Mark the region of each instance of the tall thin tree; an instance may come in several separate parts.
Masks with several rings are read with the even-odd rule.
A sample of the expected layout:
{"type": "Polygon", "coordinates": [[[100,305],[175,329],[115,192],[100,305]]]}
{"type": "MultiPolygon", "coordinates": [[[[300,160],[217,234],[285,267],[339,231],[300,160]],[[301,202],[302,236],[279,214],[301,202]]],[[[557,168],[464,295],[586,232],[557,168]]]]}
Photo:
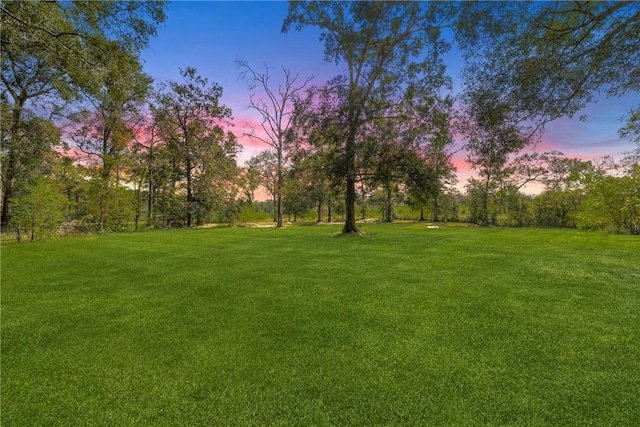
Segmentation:
{"type": "Polygon", "coordinates": [[[262,120],[260,125],[261,131],[254,129],[246,135],[267,145],[275,150],[277,162],[275,192],[276,228],[283,228],[282,186],[284,176],[283,172],[288,130],[293,123],[294,107],[294,99],[297,93],[304,89],[313,77],[300,78],[299,74],[294,74],[289,70],[283,67],[284,82],[278,83],[277,87],[270,81],[272,77],[266,65],[261,73],[255,70],[245,61],[237,61],[242,70],[240,75],[249,83],[250,95],[249,107],[257,112],[262,120]]]}

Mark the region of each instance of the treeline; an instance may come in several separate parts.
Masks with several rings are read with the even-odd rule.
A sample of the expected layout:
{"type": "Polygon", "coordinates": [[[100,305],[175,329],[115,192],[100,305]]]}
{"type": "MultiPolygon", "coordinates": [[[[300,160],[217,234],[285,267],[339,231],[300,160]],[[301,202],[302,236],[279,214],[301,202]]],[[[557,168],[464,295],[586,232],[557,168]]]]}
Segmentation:
{"type": "MultiPolygon", "coordinates": [[[[621,233],[640,234],[640,178],[639,153],[631,154],[618,162],[608,157],[593,162],[568,157],[554,151],[541,154],[526,154],[509,161],[501,171],[489,179],[482,175],[468,180],[463,194],[450,184],[431,194],[431,199],[423,198],[424,187],[412,186],[410,174],[396,176],[390,183],[382,185],[374,180],[360,179],[356,209],[359,220],[372,219],[391,222],[395,219],[440,222],[463,222],[481,225],[521,227],[526,226],[598,229],[621,233]],[[525,190],[538,192],[536,196],[525,194],[525,190]]],[[[330,176],[318,180],[318,170],[304,170],[305,162],[294,161],[287,166],[283,187],[283,200],[284,214],[289,221],[301,220],[322,222],[343,221],[345,216],[344,197],[340,187],[327,186],[330,176]]],[[[260,183],[270,190],[272,197],[276,165],[272,155],[262,154],[249,163],[259,171],[260,183]]],[[[274,201],[260,204],[262,212],[274,213],[274,201]]]]}
{"type": "Polygon", "coordinates": [[[108,91],[87,110],[73,112],[66,124],[67,137],[74,141],[73,149],[61,150],[60,134],[51,123],[39,118],[23,121],[23,128],[29,129],[34,124],[47,123],[42,134],[22,134],[24,143],[13,148],[12,155],[17,158],[24,172],[15,177],[12,197],[8,201],[10,216],[9,223],[19,238],[26,236],[31,240],[43,237],[62,227],[62,233],[116,231],[133,227],[185,227],[232,217],[238,208],[242,179],[235,157],[239,149],[235,136],[223,129],[224,120],[230,116],[231,111],[219,102],[222,88],[197,75],[195,68],[181,70],[183,82],[170,81],[159,84],[142,103],[127,98],[118,102],[108,91]],[[38,150],[28,150],[38,144],[38,150]]]}
{"type": "MultiPolygon", "coordinates": [[[[375,206],[383,220],[391,221],[400,214],[435,221],[465,221],[483,225],[582,227],[638,234],[640,201],[638,151],[621,160],[584,161],[566,158],[558,152],[520,155],[539,139],[548,121],[575,113],[601,91],[613,96],[639,91],[634,79],[640,53],[632,45],[640,25],[638,3],[598,2],[513,4],[429,2],[292,2],[282,30],[318,27],[323,33],[326,58],[344,65],[344,73],[318,85],[284,68],[281,81],[240,61],[243,76],[248,82],[250,105],[262,118],[262,127],[247,134],[269,148],[242,167],[236,163],[240,145],[228,126],[233,112],[222,103],[223,88],[188,67],[180,70],[180,80],[157,82],[143,72],[139,55],[164,19],[164,2],[63,2],[17,1],[2,3],[2,61],[1,126],[2,228],[23,240],[37,240],[51,235],[160,227],[188,227],[208,223],[272,219],[283,227],[285,215],[295,220],[313,210],[317,221],[343,220],[343,233],[358,233],[358,220],[375,206]],[[465,59],[463,92],[455,97],[442,55],[452,46],[442,33],[450,30],[465,59]],[[477,176],[467,183],[464,195],[455,191],[456,173],[452,158],[459,146],[453,136],[459,139],[477,176]],[[264,188],[272,198],[270,210],[255,201],[255,193],[264,188]],[[541,192],[537,197],[524,196],[524,189],[536,184],[541,192]]],[[[640,113],[631,110],[620,136],[640,142],[640,113]]]]}
{"type": "MultiPolygon", "coordinates": [[[[563,157],[560,152],[528,155],[517,158],[496,179],[487,184],[478,178],[469,179],[464,194],[452,187],[447,187],[428,203],[422,203],[406,180],[395,179],[391,185],[381,185],[362,179],[356,207],[358,219],[391,222],[395,220],[417,220],[435,222],[463,222],[481,225],[520,227],[526,226],[595,229],[621,233],[640,234],[640,170],[637,157],[630,156],[619,162],[608,159],[585,161],[563,157]],[[523,194],[524,183],[536,185],[541,192],[534,196],[523,194]]],[[[236,175],[219,176],[219,193],[214,193],[208,180],[206,186],[194,185],[191,202],[186,200],[186,183],[172,168],[170,147],[155,152],[153,167],[149,165],[150,151],[130,152],[139,167],[129,170],[123,167],[125,179],[113,177],[106,188],[98,170],[76,165],[67,157],[51,151],[37,177],[28,183],[13,202],[12,227],[19,239],[36,240],[56,235],[155,228],[186,227],[190,212],[193,226],[212,223],[237,224],[277,221],[276,203],[272,200],[255,201],[253,193],[260,184],[271,189],[273,177],[256,174],[257,169],[232,167],[236,175]]],[[[330,222],[345,221],[344,195],[339,188],[323,184],[323,180],[307,179],[315,171],[303,170],[298,163],[287,164],[283,182],[282,211],[286,222],[330,222]]],[[[204,176],[197,176],[196,182],[203,181],[204,176]]]]}

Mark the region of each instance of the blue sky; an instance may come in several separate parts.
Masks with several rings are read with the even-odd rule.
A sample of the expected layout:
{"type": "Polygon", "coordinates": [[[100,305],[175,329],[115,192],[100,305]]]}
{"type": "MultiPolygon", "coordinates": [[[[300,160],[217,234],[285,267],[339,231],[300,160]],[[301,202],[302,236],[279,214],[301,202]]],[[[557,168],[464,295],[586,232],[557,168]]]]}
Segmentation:
{"type": "MultiPolygon", "coordinates": [[[[320,31],[311,28],[282,34],[280,30],[289,4],[283,1],[177,1],[169,4],[167,11],[167,20],[142,56],[145,63],[145,71],[158,81],[170,79],[179,80],[179,68],[190,66],[197,68],[199,74],[221,85],[224,90],[222,101],[232,109],[237,129],[232,129],[240,137],[242,121],[257,121],[255,114],[246,109],[249,97],[247,85],[239,76],[237,60],[245,60],[253,67],[272,66],[274,78],[283,66],[303,77],[314,76],[314,84],[320,84],[342,71],[342,66],[324,62],[323,45],[319,38],[320,31]]],[[[601,99],[577,114],[574,119],[562,119],[549,124],[538,151],[554,149],[564,152],[568,156],[589,159],[609,155],[618,157],[633,148],[631,143],[619,139],[617,133],[622,124],[620,119],[637,101],[637,93],[618,99],[601,99]],[[584,122],[577,120],[582,114],[589,118],[584,122]]],[[[243,162],[266,147],[253,145],[246,137],[240,139],[245,149],[239,160],[243,162]]],[[[457,54],[453,51],[446,56],[452,78],[459,80],[460,65],[457,54]]],[[[459,170],[461,185],[470,174],[467,170],[459,170]]],[[[456,164],[462,169],[462,155],[456,164]]]]}

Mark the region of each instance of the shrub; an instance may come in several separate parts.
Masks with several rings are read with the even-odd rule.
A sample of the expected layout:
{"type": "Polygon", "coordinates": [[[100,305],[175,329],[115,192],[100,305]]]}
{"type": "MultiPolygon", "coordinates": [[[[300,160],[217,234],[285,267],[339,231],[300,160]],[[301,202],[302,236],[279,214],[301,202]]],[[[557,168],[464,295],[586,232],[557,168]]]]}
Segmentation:
{"type": "Polygon", "coordinates": [[[40,240],[53,236],[63,222],[66,200],[59,191],[55,182],[44,178],[38,178],[26,187],[24,193],[11,201],[12,215],[12,222],[18,242],[25,236],[29,241],[40,240]]]}
{"type": "Polygon", "coordinates": [[[614,177],[608,176],[597,183],[587,197],[577,218],[577,223],[580,228],[587,229],[604,229],[620,233],[640,234],[640,179],[633,177],[614,177]]]}
{"type": "Polygon", "coordinates": [[[256,211],[253,205],[248,205],[241,210],[239,214],[239,222],[252,222],[271,221],[272,217],[270,213],[262,211],[256,211]]]}

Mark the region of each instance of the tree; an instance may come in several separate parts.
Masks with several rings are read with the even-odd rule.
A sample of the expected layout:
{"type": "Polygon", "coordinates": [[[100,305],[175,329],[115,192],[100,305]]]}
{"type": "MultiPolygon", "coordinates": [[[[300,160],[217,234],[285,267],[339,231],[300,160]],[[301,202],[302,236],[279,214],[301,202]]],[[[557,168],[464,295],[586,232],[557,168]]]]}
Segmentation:
{"type": "Polygon", "coordinates": [[[109,67],[111,57],[104,54],[114,42],[120,50],[136,55],[148,44],[149,38],[155,35],[157,25],[164,20],[164,2],[138,2],[134,1],[106,2],[20,1],[0,2],[2,29],[0,37],[0,49],[2,53],[2,98],[10,107],[11,121],[3,131],[3,149],[6,154],[6,166],[2,184],[2,213],[1,222],[3,227],[8,224],[10,216],[8,200],[14,195],[14,182],[17,178],[16,161],[13,153],[20,150],[19,145],[23,140],[20,135],[23,115],[30,104],[51,115],[55,115],[66,102],[76,97],[78,88],[93,88],[95,70],[109,67]]]}
{"type": "Polygon", "coordinates": [[[209,84],[207,79],[198,75],[196,68],[188,67],[180,70],[183,82],[169,81],[160,85],[151,108],[155,120],[160,126],[159,133],[170,151],[174,154],[176,178],[185,179],[186,201],[186,224],[189,228],[192,224],[193,214],[197,212],[199,201],[194,194],[196,178],[204,173],[210,173],[218,167],[210,162],[236,156],[238,144],[233,134],[224,132],[221,123],[232,116],[230,109],[220,103],[223,88],[215,83],[209,84]]]}
{"type": "MultiPolygon", "coordinates": [[[[330,223],[332,219],[332,200],[336,189],[332,181],[330,170],[332,166],[331,159],[326,156],[324,152],[320,150],[321,146],[313,147],[307,145],[298,140],[297,144],[293,144],[292,149],[289,156],[290,162],[289,174],[287,176],[287,181],[293,180],[300,184],[299,186],[306,194],[305,200],[309,200],[316,203],[317,219],[318,224],[325,221],[324,210],[326,204],[328,214],[327,219],[330,223]]],[[[295,194],[291,189],[292,185],[289,183],[288,195],[295,194]]]]}
{"type": "Polygon", "coordinates": [[[476,15],[469,14],[458,37],[467,50],[468,64],[466,71],[468,84],[479,86],[500,86],[501,99],[506,103],[515,106],[523,115],[541,124],[562,116],[572,116],[600,93],[615,96],[638,92],[640,88],[639,74],[640,52],[636,47],[640,28],[640,4],[633,2],[604,1],[600,2],[582,1],[569,2],[556,1],[552,2],[523,2],[501,3],[499,8],[488,2],[476,4],[472,7],[484,13],[479,22],[476,15]]]}
{"type": "Polygon", "coordinates": [[[379,112],[388,111],[390,105],[398,101],[407,90],[411,90],[413,82],[418,80],[430,70],[439,69],[440,61],[439,54],[447,49],[447,44],[441,39],[441,29],[453,22],[455,11],[452,5],[439,2],[291,2],[283,27],[285,32],[294,27],[299,30],[307,26],[315,26],[322,30],[321,40],[325,42],[325,59],[336,63],[345,62],[347,74],[344,79],[334,80],[334,84],[344,84],[344,96],[340,104],[345,130],[341,139],[342,157],[342,174],[346,187],[346,218],[342,233],[357,233],[355,205],[356,201],[357,161],[367,122],[379,112]]]}
{"type": "Polygon", "coordinates": [[[636,146],[635,150],[629,152],[623,160],[623,165],[621,165],[627,169],[629,175],[637,178],[640,177],[640,108],[635,111],[631,111],[629,114],[626,125],[619,131],[620,136],[633,142],[635,142],[636,146]]]}
{"type": "Polygon", "coordinates": [[[332,222],[332,204],[334,197],[338,190],[338,186],[334,182],[330,173],[331,163],[331,159],[325,156],[322,151],[301,150],[297,152],[292,161],[292,168],[301,179],[305,180],[309,197],[317,203],[317,223],[324,222],[324,206],[327,205],[327,221],[332,222]]]}
{"type": "Polygon", "coordinates": [[[291,71],[283,67],[284,82],[279,84],[276,90],[270,81],[271,77],[268,67],[264,66],[264,72],[255,71],[244,61],[237,62],[242,70],[241,76],[248,82],[251,93],[249,106],[259,114],[262,120],[261,127],[262,132],[256,132],[255,128],[247,136],[262,142],[274,149],[277,161],[276,168],[275,196],[276,220],[276,228],[283,228],[282,190],[284,159],[288,134],[294,118],[294,107],[293,102],[298,93],[303,90],[312,78],[301,80],[298,74],[293,75],[291,71]]]}
{"type": "Polygon", "coordinates": [[[111,59],[111,65],[107,68],[94,72],[94,87],[89,90],[81,90],[83,104],[79,105],[79,110],[71,116],[71,125],[75,127],[72,138],[77,148],[92,159],[97,159],[105,177],[118,170],[118,158],[129,146],[142,126],[142,118],[139,113],[142,108],[151,87],[152,79],[143,72],[138,58],[127,53],[117,50],[115,45],[108,55],[111,59]]]}
{"type": "Polygon", "coordinates": [[[212,218],[211,213],[216,212],[232,225],[239,210],[239,200],[241,193],[241,189],[239,177],[240,171],[236,162],[236,157],[239,151],[239,145],[232,132],[223,137],[221,128],[218,133],[214,132],[201,148],[199,164],[197,168],[198,173],[193,177],[193,190],[197,220],[199,224],[206,218],[212,218]]]}
{"type": "Polygon", "coordinates": [[[99,184],[97,188],[100,209],[96,219],[100,230],[104,229],[112,213],[107,210],[107,206],[120,207],[124,205],[110,202],[107,197],[118,195],[118,190],[111,191],[110,187],[118,187],[124,159],[128,155],[135,144],[135,136],[142,130],[143,120],[139,113],[146,99],[151,83],[151,78],[142,72],[142,67],[137,57],[113,48],[108,54],[111,58],[111,63],[108,68],[96,71],[94,78],[96,87],[89,91],[82,90],[83,102],[80,110],[70,117],[75,128],[72,138],[76,146],[91,161],[97,163],[99,184]]]}
{"type": "Polygon", "coordinates": [[[96,65],[93,58],[86,48],[99,46],[104,40],[118,40],[123,49],[132,52],[139,52],[146,47],[150,38],[156,35],[156,26],[164,21],[165,1],[151,2],[137,2],[132,0],[116,2],[102,2],[80,1],[71,4],[62,1],[36,2],[16,0],[11,2],[4,2],[0,5],[3,21],[2,48],[3,52],[10,50],[21,50],[35,56],[48,54],[58,67],[64,68],[65,74],[81,73],[80,67],[89,64],[96,65]],[[75,64],[72,57],[82,62],[75,64]]]}
{"type": "MultiPolygon", "coordinates": [[[[493,93],[493,105],[504,105],[512,107],[512,123],[528,123],[539,131],[548,122],[562,116],[572,116],[602,93],[613,96],[639,92],[638,65],[640,61],[640,53],[636,47],[640,24],[640,6],[634,2],[555,2],[502,3],[499,9],[489,2],[472,4],[475,14],[464,15],[458,38],[466,49],[467,65],[465,71],[466,93],[493,93]]],[[[564,223],[571,215],[564,212],[574,212],[582,197],[576,189],[550,189],[554,194],[545,194],[546,204],[553,201],[563,206],[558,211],[562,215],[552,221],[564,223]]],[[[637,125],[638,111],[637,107],[627,116],[627,125],[620,130],[621,136],[633,138],[637,125]]],[[[553,180],[554,173],[561,172],[563,167],[573,167],[567,162],[553,161],[548,180],[553,180]]]]}
{"type": "Polygon", "coordinates": [[[136,179],[136,186],[139,193],[136,221],[136,227],[137,229],[142,202],[142,189],[143,181],[145,181],[147,197],[147,218],[146,222],[148,227],[152,226],[154,217],[155,206],[156,186],[158,180],[156,168],[158,167],[158,150],[161,143],[158,133],[159,124],[155,122],[151,116],[141,117],[139,130],[134,136],[135,143],[132,148],[132,166],[133,172],[132,176],[136,179]]]}
{"type": "MultiPolygon", "coordinates": [[[[20,182],[25,183],[29,180],[20,174],[36,165],[31,161],[29,167],[24,162],[24,155],[32,150],[33,145],[43,141],[34,141],[30,139],[29,130],[37,120],[47,121],[43,118],[38,118],[27,108],[29,103],[36,99],[42,99],[49,98],[57,93],[57,89],[53,82],[61,78],[56,72],[49,69],[41,58],[35,58],[10,49],[6,52],[2,50],[2,124],[2,151],[3,155],[2,168],[2,207],[1,224],[4,229],[10,220],[9,200],[20,190],[20,182]]],[[[3,28],[2,35],[4,41],[6,24],[3,19],[3,28]]],[[[52,134],[60,134],[56,129],[52,134]]]]}
{"type": "Polygon", "coordinates": [[[455,180],[455,167],[452,161],[453,151],[449,148],[453,143],[453,139],[451,127],[451,114],[452,100],[448,97],[438,102],[425,103],[418,108],[419,116],[414,130],[417,134],[415,138],[416,160],[409,170],[408,186],[410,199],[416,207],[420,208],[421,213],[420,220],[424,221],[424,207],[431,201],[434,222],[439,221],[440,205],[440,198],[444,195],[446,188],[454,184],[455,180]]]}
{"type": "Polygon", "coordinates": [[[249,205],[253,205],[255,200],[255,194],[256,190],[260,187],[262,178],[261,179],[260,171],[248,164],[247,164],[241,173],[240,183],[243,190],[245,200],[249,205]]]}
{"type": "Polygon", "coordinates": [[[605,176],[595,182],[582,205],[577,220],[577,225],[582,228],[610,229],[616,232],[640,235],[640,178],[629,176],[618,177],[610,176],[605,176]]]}
{"type": "Polygon", "coordinates": [[[386,222],[393,222],[393,195],[398,192],[400,185],[408,181],[408,172],[417,161],[416,154],[411,148],[402,133],[398,134],[398,130],[391,121],[378,119],[372,124],[376,128],[365,141],[365,150],[369,165],[367,169],[371,174],[371,185],[376,186],[381,186],[383,193],[383,217],[386,222]]]}
{"type": "MultiPolygon", "coordinates": [[[[0,145],[0,174],[2,185],[2,215],[6,222],[11,218],[11,198],[19,196],[26,186],[36,178],[50,172],[52,149],[60,145],[61,134],[58,128],[49,120],[36,116],[30,112],[22,114],[22,118],[15,124],[11,115],[2,114],[0,129],[1,140],[0,145]]],[[[8,110],[7,105],[3,102],[3,113],[8,110]]]]}
{"type": "Polygon", "coordinates": [[[489,200],[493,191],[497,189],[500,182],[508,173],[505,167],[510,156],[529,144],[536,135],[539,128],[532,128],[522,125],[523,119],[518,111],[514,111],[514,107],[501,101],[500,96],[495,88],[472,88],[464,96],[468,116],[468,120],[465,125],[467,142],[465,146],[468,155],[467,160],[473,169],[479,170],[480,181],[474,180],[470,187],[480,198],[480,213],[477,219],[485,225],[494,222],[489,216],[489,200]]]}
{"type": "Polygon", "coordinates": [[[182,178],[179,157],[164,141],[160,140],[159,144],[153,148],[153,160],[150,166],[153,172],[152,180],[152,190],[153,206],[151,220],[153,225],[168,227],[175,226],[181,226],[185,223],[184,216],[186,209],[183,195],[177,194],[178,187],[182,178]]]}
{"type": "Polygon", "coordinates": [[[298,216],[302,216],[312,207],[314,202],[313,197],[313,187],[305,178],[305,170],[288,169],[283,185],[283,207],[284,211],[288,216],[290,222],[292,213],[294,215],[293,222],[297,221],[298,216]]]}
{"type": "MultiPolygon", "coordinates": [[[[312,176],[312,180],[315,184],[314,192],[318,200],[319,211],[328,192],[338,195],[344,168],[342,142],[346,129],[341,107],[345,98],[345,92],[341,88],[340,82],[342,78],[338,77],[322,87],[312,87],[307,90],[306,97],[296,99],[294,122],[290,130],[290,159],[293,167],[312,176]]],[[[323,220],[319,214],[318,221],[323,220]]]]}
{"type": "Polygon", "coordinates": [[[577,189],[583,187],[584,175],[591,170],[591,162],[582,160],[575,158],[565,158],[562,152],[553,151],[548,153],[545,153],[539,157],[545,164],[546,172],[541,179],[546,191],[560,191],[577,189]]]}
{"type": "Polygon", "coordinates": [[[576,227],[576,215],[585,196],[583,191],[575,190],[547,190],[534,197],[530,207],[533,225],[544,227],[576,227]]]}
{"type": "Polygon", "coordinates": [[[581,173],[580,180],[585,195],[576,215],[576,225],[581,228],[598,229],[605,229],[620,233],[640,234],[640,176],[638,172],[638,165],[628,165],[627,159],[617,162],[608,157],[587,163],[589,167],[581,173]]]}
{"type": "Polygon", "coordinates": [[[11,222],[13,225],[18,242],[25,236],[31,241],[43,239],[55,233],[64,220],[64,214],[66,205],[64,196],[58,191],[57,183],[50,179],[39,177],[29,184],[25,186],[23,193],[11,201],[13,213],[11,222]]]}
{"type": "Polygon", "coordinates": [[[408,202],[411,207],[420,210],[420,214],[419,221],[425,221],[425,209],[431,200],[433,209],[433,221],[439,221],[439,200],[442,193],[438,188],[439,187],[435,172],[432,167],[418,156],[415,162],[409,169],[407,182],[408,198],[408,202]]]}
{"type": "MultiPolygon", "coordinates": [[[[250,176],[255,174],[259,175],[261,184],[272,197],[274,209],[276,208],[276,202],[277,194],[276,185],[278,178],[278,166],[277,155],[272,151],[266,150],[251,158],[247,163],[250,176]]],[[[278,213],[274,210],[274,222],[277,222],[277,217],[278,213]]]]}
{"type": "Polygon", "coordinates": [[[531,209],[533,223],[538,226],[553,227],[576,227],[576,216],[587,194],[586,183],[592,179],[588,177],[594,174],[592,162],[573,158],[566,158],[561,152],[554,151],[535,156],[540,163],[537,168],[544,169],[541,181],[544,186],[544,191],[532,200],[531,209]]]}
{"type": "Polygon", "coordinates": [[[63,155],[59,155],[59,165],[55,173],[54,178],[58,183],[61,191],[64,195],[67,201],[67,209],[65,216],[69,219],[78,219],[80,216],[80,204],[86,182],[85,178],[84,167],[74,164],[73,158],[63,155]]]}

